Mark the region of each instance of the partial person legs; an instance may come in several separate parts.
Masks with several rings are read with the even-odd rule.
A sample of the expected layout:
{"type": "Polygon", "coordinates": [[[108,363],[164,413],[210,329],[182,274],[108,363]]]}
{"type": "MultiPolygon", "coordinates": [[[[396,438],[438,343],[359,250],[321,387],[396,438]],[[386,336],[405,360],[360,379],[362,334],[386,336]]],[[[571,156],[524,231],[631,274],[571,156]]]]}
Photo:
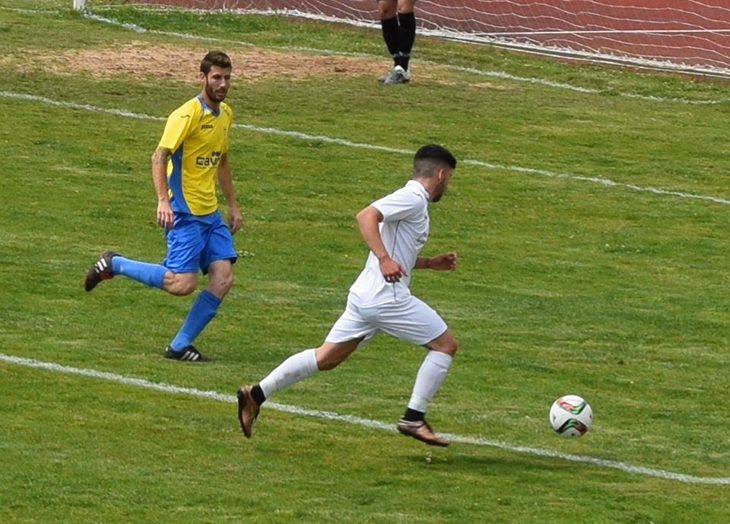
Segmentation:
{"type": "Polygon", "coordinates": [[[388,84],[407,83],[410,79],[409,66],[410,54],[415,40],[416,30],[416,22],[414,12],[415,0],[378,0],[378,5],[383,37],[389,52],[395,64],[389,73],[378,79],[382,82],[388,84]]]}
{"type": "Polygon", "coordinates": [[[401,66],[405,72],[409,72],[409,66],[410,56],[415,39],[416,33],[416,21],[414,13],[414,8],[415,0],[400,0],[398,4],[399,40],[399,53],[395,60],[396,66],[401,66]]]}
{"type": "Polygon", "coordinates": [[[161,265],[142,262],[128,259],[112,251],[105,251],[86,273],[84,279],[84,287],[87,292],[91,291],[103,280],[108,280],[113,278],[117,275],[124,275],[139,282],[152,287],[163,288],[164,279],[169,270],[161,265]]]}
{"type": "MultiPolygon", "coordinates": [[[[208,267],[209,282],[205,289],[200,293],[193,303],[180,329],[165,351],[165,357],[178,360],[205,361],[211,360],[199,352],[192,344],[197,337],[214,317],[223,299],[233,285],[233,274],[230,260],[220,260],[212,262],[208,267]]],[[[189,295],[195,288],[195,279],[190,288],[185,289],[189,295]]],[[[197,278],[197,274],[188,273],[183,275],[191,275],[197,278]]]]}
{"type": "MultiPolygon", "coordinates": [[[[394,66],[396,65],[395,61],[399,53],[399,27],[397,13],[397,2],[394,0],[379,0],[378,5],[383,38],[389,53],[394,62],[394,66]]],[[[384,81],[387,75],[379,80],[384,81]]]]}
{"type": "MultiPolygon", "coordinates": [[[[214,317],[223,299],[234,283],[231,260],[225,259],[211,262],[208,268],[210,280],[206,288],[201,292],[193,303],[180,329],[166,349],[164,356],[171,359],[203,362],[211,360],[199,352],[192,343],[214,317]]],[[[111,279],[118,275],[122,275],[149,286],[156,287],[176,296],[185,296],[194,292],[197,285],[198,272],[188,272],[174,273],[162,265],[128,259],[112,251],[105,251],[87,272],[84,279],[84,288],[88,292],[94,289],[101,281],[111,279]]]]}
{"type": "Polygon", "coordinates": [[[122,275],[143,284],[161,289],[173,295],[180,296],[188,295],[194,291],[197,283],[197,272],[185,272],[175,273],[160,264],[143,262],[126,258],[112,251],[104,251],[97,260],[86,273],[84,279],[84,287],[87,292],[92,291],[102,280],[109,280],[118,275],[122,275]]]}
{"type": "Polygon", "coordinates": [[[348,301],[347,308],[332,328],[327,338],[331,340],[347,340],[339,343],[325,341],[319,348],[306,350],[291,356],[276,368],[256,386],[242,386],[238,392],[238,419],[245,436],[250,439],[252,426],[258,415],[261,406],[270,395],[316,373],[317,371],[334,369],[351,355],[363,341],[370,338],[380,330],[398,338],[425,345],[428,352],[418,372],[406,412],[396,425],[399,432],[430,445],[449,446],[449,441],[435,434],[425,419],[426,408],[444,381],[458,347],[456,339],[436,311],[415,296],[406,303],[390,304],[366,307],[356,306],[348,301]],[[355,337],[348,340],[348,335],[355,337]],[[431,337],[436,337],[424,344],[431,337]]]}
{"type": "Polygon", "coordinates": [[[458,343],[448,328],[445,333],[426,345],[429,350],[417,374],[411,397],[404,415],[397,424],[398,431],[431,445],[447,446],[450,442],[435,434],[425,420],[425,413],[428,405],[441,385],[447,374],[453,358],[458,348],[458,343]]]}
{"type": "MultiPolygon", "coordinates": [[[[362,339],[357,339],[342,343],[334,343],[326,342],[317,349],[308,349],[291,356],[277,367],[256,386],[242,386],[238,392],[238,419],[245,437],[251,438],[253,422],[257,419],[262,404],[275,392],[288,387],[320,371],[333,369],[345,360],[356,350],[362,339]]],[[[428,405],[443,382],[458,347],[457,342],[448,328],[441,336],[427,344],[428,352],[418,372],[411,397],[404,415],[396,424],[399,432],[430,445],[441,446],[449,446],[449,441],[435,434],[425,419],[425,413],[428,405]]]]}
{"type": "Polygon", "coordinates": [[[363,339],[361,338],[339,343],[326,342],[317,349],[308,349],[292,355],[273,370],[256,386],[242,386],[237,393],[238,401],[238,418],[244,434],[247,438],[251,438],[251,428],[259,413],[260,407],[271,394],[294,384],[314,374],[320,370],[330,370],[335,368],[353,353],[363,339]]]}

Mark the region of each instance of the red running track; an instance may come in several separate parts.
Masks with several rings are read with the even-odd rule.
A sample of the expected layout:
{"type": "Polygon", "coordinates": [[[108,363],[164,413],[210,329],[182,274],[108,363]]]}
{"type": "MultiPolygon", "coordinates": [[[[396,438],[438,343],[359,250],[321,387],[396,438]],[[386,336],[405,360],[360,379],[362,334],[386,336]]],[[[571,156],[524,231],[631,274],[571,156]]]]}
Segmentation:
{"type": "MultiPolygon", "coordinates": [[[[545,46],[646,60],[663,61],[703,68],[716,68],[730,70],[730,0],[564,0],[420,0],[415,8],[420,27],[462,32],[489,39],[497,39],[515,44],[545,46]]],[[[351,20],[377,21],[377,0],[137,0],[142,2],[201,8],[252,9],[287,9],[351,20]]]]}

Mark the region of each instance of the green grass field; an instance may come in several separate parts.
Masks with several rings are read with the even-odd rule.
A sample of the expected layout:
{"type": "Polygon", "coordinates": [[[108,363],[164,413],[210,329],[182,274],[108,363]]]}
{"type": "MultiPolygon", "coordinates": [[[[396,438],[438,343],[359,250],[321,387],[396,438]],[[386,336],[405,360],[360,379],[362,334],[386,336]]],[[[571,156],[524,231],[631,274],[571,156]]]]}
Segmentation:
{"type": "Polygon", "coordinates": [[[91,3],[97,15],[147,29],[143,32],[80,16],[66,0],[0,0],[0,421],[0,522],[218,522],[340,521],[375,522],[730,522],[730,352],[730,190],[727,183],[730,100],[726,83],[570,63],[419,37],[410,86],[380,86],[373,71],[388,69],[378,32],[283,18],[173,12],[91,3]],[[407,400],[424,350],[381,335],[335,371],[319,374],[273,397],[296,412],[264,408],[251,441],[242,438],[231,398],[240,384],[255,382],[291,353],[319,344],[344,306],[347,291],[367,256],[353,216],[371,201],[401,186],[409,175],[412,152],[429,141],[445,144],[461,160],[447,196],[431,208],[431,236],[424,255],[456,249],[461,265],[455,273],[418,272],[412,290],[442,313],[462,345],[447,379],[428,413],[435,429],[461,438],[446,449],[432,449],[390,431],[407,400]],[[234,82],[228,100],[237,115],[230,159],[245,225],[235,240],[240,253],[234,289],[196,345],[216,360],[208,365],[188,365],[161,358],[191,303],[119,277],[87,295],[80,286],[83,273],[104,248],[150,262],[164,258],[164,239],[156,224],[149,161],[169,112],[198,92],[196,61],[210,48],[223,48],[234,58],[234,82]],[[561,439],[550,429],[546,416],[553,399],[572,392],[591,401],[597,419],[582,439],[561,439]],[[366,420],[360,425],[326,417],[319,410],[366,420]],[[173,385],[171,392],[139,387],[150,382],[173,385]],[[224,395],[202,397],[182,388],[224,395]]]}

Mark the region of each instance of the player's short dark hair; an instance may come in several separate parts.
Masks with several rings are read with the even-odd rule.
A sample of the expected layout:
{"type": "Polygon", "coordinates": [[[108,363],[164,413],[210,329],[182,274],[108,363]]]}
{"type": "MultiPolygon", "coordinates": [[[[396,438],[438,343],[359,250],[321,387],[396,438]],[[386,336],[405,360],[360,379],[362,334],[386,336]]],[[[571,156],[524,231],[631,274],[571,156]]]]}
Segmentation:
{"type": "Polygon", "coordinates": [[[416,153],[414,157],[414,176],[430,177],[439,167],[448,167],[455,169],[457,161],[453,154],[443,147],[436,144],[429,144],[420,148],[416,153]]]}
{"type": "Polygon", "coordinates": [[[200,66],[200,70],[204,75],[208,75],[213,65],[222,68],[232,68],[232,64],[228,55],[221,51],[215,50],[207,53],[201,62],[200,66]]]}

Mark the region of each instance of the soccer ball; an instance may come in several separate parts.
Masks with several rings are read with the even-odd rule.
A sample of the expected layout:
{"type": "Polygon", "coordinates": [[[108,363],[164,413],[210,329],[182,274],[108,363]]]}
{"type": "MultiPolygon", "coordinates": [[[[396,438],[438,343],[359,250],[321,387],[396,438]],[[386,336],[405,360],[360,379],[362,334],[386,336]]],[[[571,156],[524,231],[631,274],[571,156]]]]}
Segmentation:
{"type": "Polygon", "coordinates": [[[593,414],[591,406],[581,397],[574,395],[567,395],[557,399],[551,406],[549,414],[549,421],[555,431],[564,437],[579,437],[585,434],[591,426],[593,419],[593,414]]]}

